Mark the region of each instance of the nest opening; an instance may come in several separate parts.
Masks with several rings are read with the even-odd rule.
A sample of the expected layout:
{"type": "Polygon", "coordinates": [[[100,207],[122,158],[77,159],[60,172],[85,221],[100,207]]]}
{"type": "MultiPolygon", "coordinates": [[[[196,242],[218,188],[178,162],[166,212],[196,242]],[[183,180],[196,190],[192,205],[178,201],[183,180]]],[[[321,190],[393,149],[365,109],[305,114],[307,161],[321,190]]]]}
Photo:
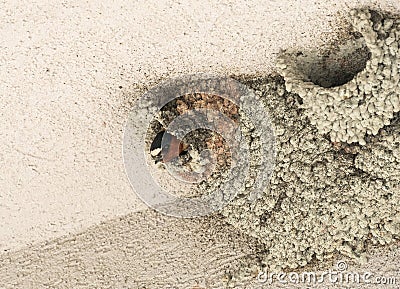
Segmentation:
{"type": "Polygon", "coordinates": [[[307,81],[310,81],[319,86],[326,88],[337,87],[345,84],[352,80],[355,76],[366,68],[366,63],[371,57],[371,53],[362,38],[351,41],[335,50],[328,51],[320,55],[316,55],[315,53],[307,55],[300,53],[297,56],[296,61],[298,69],[303,72],[307,81]]]}

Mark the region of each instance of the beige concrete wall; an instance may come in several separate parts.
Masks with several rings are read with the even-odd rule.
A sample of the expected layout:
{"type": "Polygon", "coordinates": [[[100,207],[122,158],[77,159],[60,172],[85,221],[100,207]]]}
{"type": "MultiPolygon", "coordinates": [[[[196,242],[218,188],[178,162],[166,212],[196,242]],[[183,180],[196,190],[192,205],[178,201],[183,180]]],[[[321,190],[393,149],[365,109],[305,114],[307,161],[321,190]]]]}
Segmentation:
{"type": "MultiPolygon", "coordinates": [[[[174,1],[138,1],[96,2],[8,1],[0,3],[0,89],[1,93],[0,114],[1,131],[0,146],[0,251],[4,252],[0,260],[7,263],[0,275],[0,287],[18,279],[16,263],[30,262],[26,257],[35,255],[32,266],[24,267],[24,274],[37,271],[41,263],[51,264],[39,275],[34,283],[18,283],[18,288],[36,288],[47,278],[46,273],[61,265],[70,247],[69,242],[50,242],[50,247],[46,247],[46,242],[62,236],[84,232],[94,238],[94,243],[109,240],[108,235],[121,239],[109,246],[128,246],[124,236],[138,236],[140,245],[162,237],[154,232],[160,229],[166,230],[162,222],[166,218],[151,214],[144,222],[155,222],[151,230],[143,228],[143,220],[126,224],[131,217],[115,218],[146,209],[130,188],[124,172],[121,149],[123,125],[128,113],[126,108],[127,98],[138,96],[141,88],[162,78],[197,72],[234,73],[271,73],[277,53],[287,47],[316,47],[329,39],[338,24],[337,12],[372,2],[370,1],[335,0],[323,1],[255,1],[195,1],[191,3],[174,1]],[[93,226],[110,219],[116,219],[99,231],[93,226]],[[61,260],[52,263],[56,255],[61,260]]],[[[144,258],[155,264],[160,259],[150,255],[157,251],[174,252],[179,260],[192,256],[184,262],[202,263],[196,256],[198,236],[203,236],[199,227],[190,225],[192,221],[168,220],[168,234],[182,236],[165,245],[159,243],[144,248],[144,255],[135,255],[127,266],[143,266],[144,258]],[[176,251],[183,243],[187,250],[176,251]]],[[[398,1],[381,0],[371,4],[393,10],[400,10],[398,1]]],[[[77,237],[78,244],[72,246],[78,255],[84,254],[90,244],[77,237]]],[[[227,243],[228,251],[247,242],[239,238],[233,243],[227,243]]],[[[75,275],[67,275],[69,289],[75,275]]],[[[205,221],[212,231],[214,221],[205,221]]]]}

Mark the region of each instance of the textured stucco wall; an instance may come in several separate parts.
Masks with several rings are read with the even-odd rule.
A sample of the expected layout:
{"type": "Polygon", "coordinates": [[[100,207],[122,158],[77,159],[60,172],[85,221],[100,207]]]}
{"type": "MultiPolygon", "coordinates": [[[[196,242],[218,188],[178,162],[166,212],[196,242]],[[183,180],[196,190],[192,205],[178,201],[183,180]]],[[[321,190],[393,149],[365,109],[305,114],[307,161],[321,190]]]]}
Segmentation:
{"type": "Polygon", "coordinates": [[[192,5],[167,1],[121,1],[113,4],[79,1],[66,3],[18,2],[9,1],[1,4],[0,68],[2,99],[0,116],[2,125],[0,146],[2,166],[0,176],[1,197],[0,224],[0,249],[8,249],[61,235],[68,231],[73,231],[116,215],[121,215],[144,208],[132,192],[123,169],[121,149],[122,130],[127,114],[123,112],[124,94],[132,91],[131,86],[136,83],[148,84],[159,78],[200,71],[209,71],[223,73],[268,71],[273,65],[272,60],[281,47],[296,45],[309,46],[319,39],[324,31],[330,31],[329,18],[326,12],[330,4],[296,3],[276,1],[265,5],[261,1],[234,3],[227,2],[217,3],[198,1],[192,5]],[[300,19],[307,20],[307,27],[300,19]]]}
{"type": "MultiPolygon", "coordinates": [[[[8,1],[0,3],[0,90],[2,94],[0,106],[1,137],[0,142],[0,247],[2,267],[0,278],[0,288],[31,272],[40,272],[43,262],[51,265],[36,278],[36,283],[23,283],[25,288],[37,288],[49,278],[44,274],[70,262],[51,263],[55,255],[64,260],[74,249],[80,256],[86,249],[85,244],[78,244],[71,249],[68,244],[50,242],[47,248],[46,242],[69,233],[77,233],[103,221],[145,209],[130,188],[123,167],[121,148],[122,130],[127,114],[126,103],[129,96],[138,96],[141,88],[161,78],[196,72],[235,73],[259,73],[270,72],[280,49],[291,47],[315,47],[327,41],[337,23],[336,12],[372,2],[347,0],[333,1],[286,1],[197,1],[193,3],[170,1],[150,1],[86,2],[8,1]],[[33,266],[23,267],[17,278],[18,264],[32,262],[33,266]]],[[[89,231],[99,243],[108,242],[110,234],[119,239],[115,246],[127,246],[122,233],[140,238],[139,244],[146,244],[165,235],[150,236],[162,228],[172,236],[184,234],[187,239],[175,238],[163,247],[160,243],[143,248],[145,254],[131,257],[135,265],[159,252],[175,254],[178,260],[192,256],[187,262],[200,262],[196,257],[196,239],[205,234],[189,221],[158,221],[157,215],[150,215],[155,225],[144,230],[141,221],[125,224],[126,217],[107,227],[92,227],[89,231]],[[178,250],[182,246],[188,250],[178,250]]],[[[399,10],[400,4],[394,0],[375,1],[375,6],[399,10]]],[[[241,247],[246,241],[236,238],[234,243],[225,243],[227,248],[241,247]]],[[[66,274],[67,288],[71,288],[75,276],[66,274]]],[[[153,262],[165,262],[165,255],[161,261],[155,257],[153,262]]]]}

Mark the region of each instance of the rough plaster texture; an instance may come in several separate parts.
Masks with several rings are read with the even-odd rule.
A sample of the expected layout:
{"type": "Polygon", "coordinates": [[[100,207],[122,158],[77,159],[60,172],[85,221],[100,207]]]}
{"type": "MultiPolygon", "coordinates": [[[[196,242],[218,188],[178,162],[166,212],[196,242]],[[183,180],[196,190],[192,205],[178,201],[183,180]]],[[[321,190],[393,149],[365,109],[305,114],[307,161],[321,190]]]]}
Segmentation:
{"type": "Polygon", "coordinates": [[[0,248],[5,250],[48,239],[78,230],[108,218],[144,208],[132,191],[124,173],[121,150],[122,129],[128,114],[127,98],[139,97],[143,85],[150,85],[161,78],[196,72],[233,73],[252,73],[269,71],[273,66],[273,60],[281,48],[293,46],[312,47],[318,45],[326,35],[333,32],[330,22],[335,21],[334,14],[354,1],[308,2],[276,1],[265,5],[264,1],[241,2],[198,2],[190,4],[167,1],[121,1],[114,3],[80,2],[17,2],[9,1],[0,3],[1,33],[0,88],[2,92],[0,157],[3,164],[0,168],[1,205],[0,216],[0,248]]]}
{"type": "MultiPolygon", "coordinates": [[[[0,288],[111,288],[115,289],[158,288],[226,288],[228,272],[240,266],[243,258],[256,255],[259,246],[257,240],[240,233],[231,226],[227,226],[221,218],[193,219],[187,220],[165,217],[148,210],[148,211],[131,214],[92,227],[78,234],[70,235],[14,252],[3,254],[0,258],[0,288]]],[[[372,272],[377,276],[395,277],[400,278],[398,266],[400,259],[399,243],[391,247],[372,249],[370,258],[367,264],[359,267],[349,261],[349,271],[372,272]]],[[[253,279],[242,282],[229,282],[239,288],[260,288],[260,284],[253,279]]],[[[351,288],[371,288],[396,289],[394,285],[372,287],[364,284],[353,284],[351,288]]],[[[323,269],[310,267],[306,270],[320,272],[334,267],[333,263],[324,264],[323,269]]],[[[287,288],[289,286],[276,282],[271,286],[264,284],[262,288],[287,288]]],[[[311,288],[338,288],[332,285],[321,284],[311,288]]],[[[303,284],[293,284],[289,288],[308,288],[303,284]]]]}
{"type": "MultiPolygon", "coordinates": [[[[148,212],[125,215],[144,208],[132,192],[124,174],[121,153],[122,127],[127,115],[127,98],[139,96],[144,87],[162,78],[194,72],[211,72],[224,74],[261,73],[269,72],[280,49],[289,47],[312,48],[324,43],[337,26],[336,12],[372,2],[342,0],[338,1],[268,1],[235,2],[225,1],[214,2],[200,1],[192,4],[164,1],[120,1],[115,3],[77,2],[64,3],[4,2],[0,3],[0,49],[0,89],[3,95],[0,107],[1,134],[0,149],[0,251],[0,286],[14,288],[45,288],[53,284],[53,288],[117,288],[129,283],[132,289],[140,281],[162,289],[169,279],[184,286],[221,274],[219,264],[228,264],[257,248],[256,244],[218,220],[175,220],[148,212]],[[76,232],[115,216],[120,217],[75,235],[76,232]],[[67,233],[73,234],[49,242],[67,233]],[[81,270],[83,262],[88,270],[81,270]]],[[[382,272],[396,272],[400,256],[395,246],[391,251],[378,249],[368,266],[382,272]]],[[[386,0],[371,4],[391,10],[400,10],[399,2],[386,0]]]]}

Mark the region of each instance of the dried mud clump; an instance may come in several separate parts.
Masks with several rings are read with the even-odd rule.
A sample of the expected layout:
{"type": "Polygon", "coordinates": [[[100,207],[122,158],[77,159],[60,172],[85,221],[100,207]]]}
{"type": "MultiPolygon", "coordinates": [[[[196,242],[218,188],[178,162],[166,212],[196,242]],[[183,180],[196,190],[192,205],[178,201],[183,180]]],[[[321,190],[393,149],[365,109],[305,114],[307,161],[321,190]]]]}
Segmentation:
{"type": "Polygon", "coordinates": [[[228,222],[260,240],[264,244],[263,253],[259,256],[261,264],[271,269],[298,268],[316,260],[328,260],[338,253],[364,261],[367,243],[388,244],[400,236],[400,209],[398,205],[400,201],[399,163],[399,122],[395,123],[381,135],[372,138],[367,146],[340,146],[319,133],[317,127],[311,123],[298,95],[286,91],[283,77],[278,76],[264,79],[256,78],[243,81],[255,90],[267,112],[271,116],[275,131],[277,157],[274,172],[270,181],[270,186],[266,188],[262,197],[255,200],[249,200],[247,191],[221,211],[228,222]]]}
{"type": "MultiPolygon", "coordinates": [[[[355,31],[352,39],[341,45],[337,51],[303,53],[296,51],[283,53],[278,60],[277,67],[282,76],[259,78],[241,79],[257,92],[265,109],[271,117],[275,130],[277,156],[274,172],[263,196],[255,201],[249,201],[246,191],[221,212],[230,223],[252,236],[258,238],[263,244],[257,260],[259,270],[266,267],[271,270],[299,268],[316,261],[328,260],[339,254],[365,262],[367,245],[384,245],[400,238],[400,123],[399,119],[400,101],[399,67],[400,59],[400,20],[390,15],[366,9],[351,10],[351,21],[355,31]]],[[[250,270],[240,269],[238,274],[252,274],[254,267],[250,270]]]]}
{"type": "Polygon", "coordinates": [[[391,125],[385,127],[380,131],[378,136],[371,139],[370,143],[360,149],[359,153],[355,158],[355,166],[361,170],[369,173],[373,177],[386,180],[388,182],[395,182],[400,183],[400,113],[397,113],[391,125]]]}
{"type": "Polygon", "coordinates": [[[395,113],[400,110],[400,78],[399,74],[400,64],[400,19],[383,13],[367,9],[351,10],[350,19],[356,36],[344,44],[340,45],[338,51],[328,51],[323,54],[313,51],[309,52],[287,51],[280,56],[277,62],[277,67],[280,73],[285,78],[287,90],[298,94],[302,99],[302,107],[312,124],[316,125],[321,134],[329,133],[331,140],[336,142],[359,143],[364,146],[366,142],[366,135],[376,135],[381,128],[389,124],[395,113]]]}
{"type": "MultiPolygon", "coordinates": [[[[262,247],[258,259],[262,266],[274,270],[302,267],[316,260],[321,261],[333,258],[337,253],[363,261],[368,244],[389,244],[400,237],[400,172],[399,63],[400,20],[372,11],[364,9],[351,11],[352,23],[359,35],[340,47],[339,51],[320,56],[316,54],[284,53],[278,61],[278,67],[283,76],[270,76],[263,78],[236,77],[255,92],[257,101],[253,105],[265,110],[273,126],[276,156],[273,172],[268,185],[255,198],[252,194],[254,180],[262,173],[260,161],[265,154],[263,138],[268,129],[261,123],[252,123],[240,107],[232,106],[221,99],[204,95],[187,95],[172,102],[163,109],[152,128],[153,134],[164,128],[179,115],[196,107],[221,111],[240,125],[246,142],[250,148],[250,168],[247,181],[238,187],[236,198],[220,211],[227,221],[247,234],[260,240],[262,247]]],[[[224,157],[228,149],[221,138],[200,130],[189,138],[182,141],[187,143],[188,151],[186,162],[195,162],[199,151],[205,148],[215,150],[218,157],[224,157]]],[[[199,183],[196,188],[202,194],[210,194],[219,188],[225,178],[230,162],[222,161],[210,180],[199,183]]]]}

